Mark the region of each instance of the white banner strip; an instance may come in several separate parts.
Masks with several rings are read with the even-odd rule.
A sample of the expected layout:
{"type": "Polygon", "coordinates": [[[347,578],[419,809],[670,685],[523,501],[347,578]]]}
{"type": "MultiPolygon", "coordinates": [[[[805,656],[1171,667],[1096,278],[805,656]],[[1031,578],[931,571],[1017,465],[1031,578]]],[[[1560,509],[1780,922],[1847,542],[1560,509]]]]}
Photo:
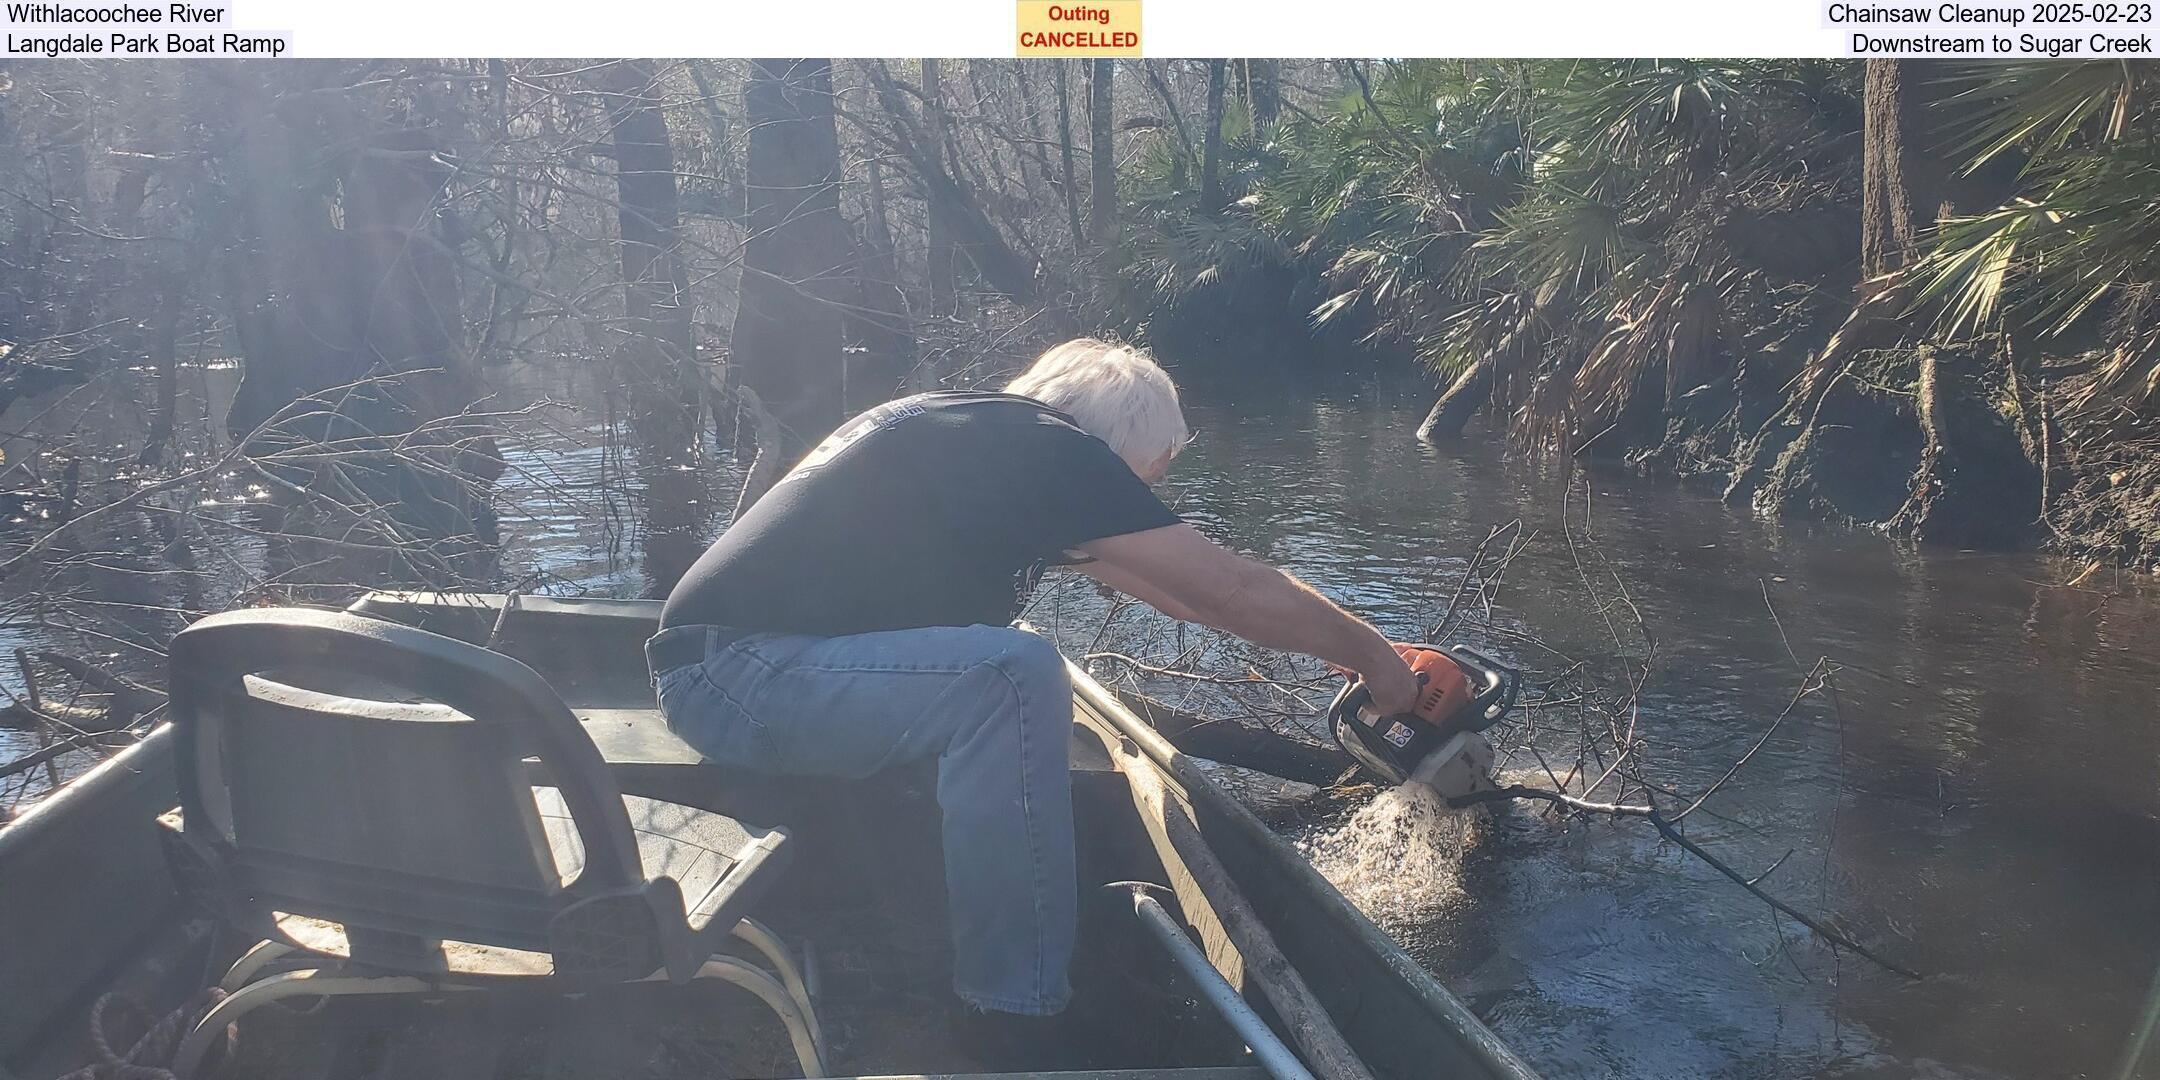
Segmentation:
{"type": "MultiPolygon", "coordinates": [[[[166,4],[135,0],[61,0],[57,3],[7,3],[7,59],[46,55],[359,57],[1014,56],[1016,36],[1015,0],[800,0],[773,4],[668,0],[236,0],[232,3],[166,4]]],[[[1704,56],[1733,57],[1911,55],[2133,59],[2151,55],[2153,3],[2037,3],[2024,0],[1970,0],[1957,4],[1838,2],[1815,0],[1514,0],[1498,3],[1434,3],[1429,0],[1335,0],[1313,4],[1212,0],[1144,0],[1141,54],[1162,57],[1241,56],[1704,56]]]]}

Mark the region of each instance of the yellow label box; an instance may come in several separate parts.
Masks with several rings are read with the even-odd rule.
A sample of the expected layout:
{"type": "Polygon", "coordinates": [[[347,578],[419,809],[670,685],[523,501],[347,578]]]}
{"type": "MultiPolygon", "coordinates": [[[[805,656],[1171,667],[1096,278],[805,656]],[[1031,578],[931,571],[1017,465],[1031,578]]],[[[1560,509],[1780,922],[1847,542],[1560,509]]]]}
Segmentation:
{"type": "Polygon", "coordinates": [[[1141,55],[1141,0],[1087,0],[1083,2],[1046,2],[1042,0],[1017,0],[1017,56],[1024,58],[1070,57],[1137,57],[1141,55]]]}

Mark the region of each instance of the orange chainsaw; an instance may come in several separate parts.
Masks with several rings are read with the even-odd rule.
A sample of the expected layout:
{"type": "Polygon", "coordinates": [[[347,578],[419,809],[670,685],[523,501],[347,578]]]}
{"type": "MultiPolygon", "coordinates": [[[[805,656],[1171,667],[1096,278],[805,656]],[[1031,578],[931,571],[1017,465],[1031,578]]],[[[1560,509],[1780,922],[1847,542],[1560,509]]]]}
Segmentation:
{"type": "Polygon", "coordinates": [[[1489,784],[1494,752],[1480,733],[1498,723],[1515,704],[1519,691],[1520,673],[1467,646],[1396,645],[1422,689],[1412,712],[1382,717],[1372,710],[1370,694],[1361,678],[1352,677],[1332,702],[1328,714],[1333,736],[1346,753],[1374,776],[1393,784],[1420,782],[1448,798],[1458,798],[1489,784]]]}

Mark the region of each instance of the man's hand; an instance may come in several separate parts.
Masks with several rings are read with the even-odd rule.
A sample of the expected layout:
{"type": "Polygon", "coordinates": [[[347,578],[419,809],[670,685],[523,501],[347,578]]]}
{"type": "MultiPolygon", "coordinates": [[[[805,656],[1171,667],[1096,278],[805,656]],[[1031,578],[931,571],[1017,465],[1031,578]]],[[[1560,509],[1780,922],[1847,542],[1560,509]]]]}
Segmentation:
{"type": "Polygon", "coordinates": [[[1359,672],[1372,701],[1372,707],[1380,716],[1393,716],[1412,712],[1423,687],[1400,653],[1401,645],[1396,647],[1385,660],[1374,662],[1372,669],[1359,672]]]}

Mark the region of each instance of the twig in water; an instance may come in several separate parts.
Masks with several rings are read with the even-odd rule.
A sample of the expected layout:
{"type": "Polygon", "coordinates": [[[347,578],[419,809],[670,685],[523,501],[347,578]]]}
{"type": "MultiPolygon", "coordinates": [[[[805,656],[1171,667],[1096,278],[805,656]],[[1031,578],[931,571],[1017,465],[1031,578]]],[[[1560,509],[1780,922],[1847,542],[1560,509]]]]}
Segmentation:
{"type": "Polygon", "coordinates": [[[1786,852],[1761,872],[1748,880],[1746,884],[1752,886],[1758,884],[1784,864],[1798,849],[1790,847],[1786,852]]]}
{"type": "Polygon", "coordinates": [[[1848,935],[1826,925],[1763,890],[1750,879],[1683,835],[1661,811],[1649,805],[1593,802],[1553,790],[1518,784],[1448,800],[1457,807],[1484,803],[1525,799],[1545,801],[1583,812],[1645,819],[1665,838],[1693,854],[1738,885],[1825,940],[1910,979],[1921,979],[1920,973],[1877,954],[1848,935]]]}
{"type": "Polygon", "coordinates": [[[1784,721],[1804,699],[1822,688],[1828,676],[1828,657],[1818,660],[1785,708],[1778,714],[1746,752],[1734,762],[1721,777],[1706,788],[1684,809],[1670,820],[1676,822],[1682,820],[1699,808],[1743,767],[1766,743],[1784,721]]]}
{"type": "Polygon", "coordinates": [[[1454,618],[1473,581],[1477,579],[1482,568],[1485,551],[1496,538],[1511,531],[1519,536],[1521,528],[1520,518],[1502,525],[1491,527],[1487,535],[1473,551],[1471,556],[1443,615],[1427,634],[1426,641],[1440,642],[1451,629],[1454,618]]]}

